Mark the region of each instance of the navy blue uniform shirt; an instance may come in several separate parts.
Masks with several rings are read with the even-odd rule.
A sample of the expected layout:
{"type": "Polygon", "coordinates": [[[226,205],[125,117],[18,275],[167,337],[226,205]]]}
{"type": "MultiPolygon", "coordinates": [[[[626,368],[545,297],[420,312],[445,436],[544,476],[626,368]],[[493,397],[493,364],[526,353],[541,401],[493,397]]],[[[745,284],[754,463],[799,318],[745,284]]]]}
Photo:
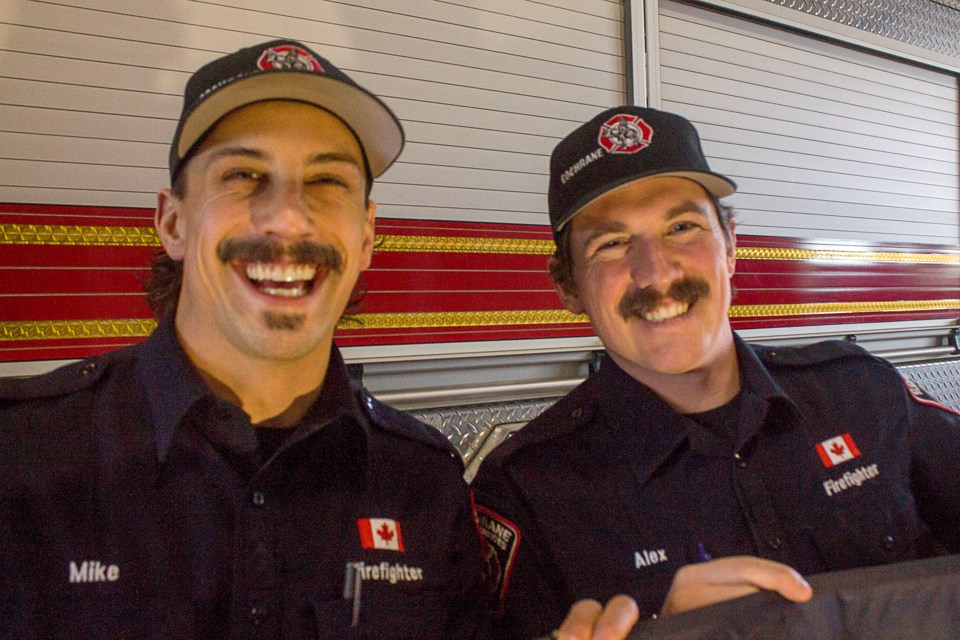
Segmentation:
{"type": "Polygon", "coordinates": [[[738,413],[728,433],[705,428],[671,408],[607,357],[597,373],[494,451],[483,464],[473,483],[481,528],[490,545],[486,565],[503,610],[503,637],[530,637],[556,627],[573,601],[589,596],[603,602],[616,593],[628,593],[638,600],[643,617],[659,611],[676,570],[686,564],[723,556],[751,554],[786,563],[806,574],[907,560],[960,549],[960,431],[956,414],[912,395],[894,367],[843,341],[796,348],[753,347],[735,338],[742,383],[738,413]]]}
{"type": "Polygon", "coordinates": [[[261,460],[253,426],[244,411],[211,395],[181,349],[170,324],[164,321],[147,341],[34,379],[2,381],[0,392],[0,638],[471,638],[484,615],[479,583],[480,549],[460,459],[439,432],[376,402],[361,389],[353,389],[335,346],[321,395],[296,429],[270,460],[261,460]],[[344,590],[348,562],[360,582],[359,618],[353,627],[353,589],[344,590]]]}

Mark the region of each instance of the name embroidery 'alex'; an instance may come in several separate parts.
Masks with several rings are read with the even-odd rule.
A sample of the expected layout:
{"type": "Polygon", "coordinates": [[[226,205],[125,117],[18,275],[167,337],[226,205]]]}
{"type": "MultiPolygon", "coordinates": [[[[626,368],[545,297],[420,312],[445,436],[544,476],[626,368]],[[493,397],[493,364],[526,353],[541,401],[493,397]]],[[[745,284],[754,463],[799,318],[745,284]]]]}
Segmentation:
{"type": "Polygon", "coordinates": [[[638,569],[647,567],[664,562],[667,562],[668,558],[665,549],[657,549],[655,550],[648,550],[636,551],[634,554],[635,567],[638,569]]]}

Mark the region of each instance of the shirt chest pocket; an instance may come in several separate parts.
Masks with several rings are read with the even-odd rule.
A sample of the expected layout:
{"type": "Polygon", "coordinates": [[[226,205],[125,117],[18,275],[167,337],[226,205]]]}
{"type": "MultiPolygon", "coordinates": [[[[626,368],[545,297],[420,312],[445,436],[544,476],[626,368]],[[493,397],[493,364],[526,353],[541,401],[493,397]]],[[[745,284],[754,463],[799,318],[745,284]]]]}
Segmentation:
{"type": "Polygon", "coordinates": [[[918,516],[913,499],[908,487],[888,483],[877,478],[858,487],[845,491],[843,495],[828,498],[828,516],[815,529],[814,542],[832,571],[868,565],[903,561],[927,555],[927,529],[918,516]]]}
{"type": "Polygon", "coordinates": [[[114,638],[140,638],[157,637],[180,638],[202,637],[222,630],[215,619],[206,619],[190,602],[173,594],[161,599],[142,596],[132,592],[114,593],[96,590],[95,586],[83,585],[75,590],[57,592],[17,599],[10,603],[8,612],[5,606],[0,606],[4,619],[0,636],[15,638],[85,639],[114,638]]]}
{"type": "Polygon", "coordinates": [[[315,603],[314,608],[318,637],[322,640],[345,639],[372,639],[395,640],[408,639],[441,640],[446,637],[447,608],[439,596],[411,593],[407,594],[376,594],[362,598],[359,611],[355,612],[353,600],[324,601],[315,603]]]}

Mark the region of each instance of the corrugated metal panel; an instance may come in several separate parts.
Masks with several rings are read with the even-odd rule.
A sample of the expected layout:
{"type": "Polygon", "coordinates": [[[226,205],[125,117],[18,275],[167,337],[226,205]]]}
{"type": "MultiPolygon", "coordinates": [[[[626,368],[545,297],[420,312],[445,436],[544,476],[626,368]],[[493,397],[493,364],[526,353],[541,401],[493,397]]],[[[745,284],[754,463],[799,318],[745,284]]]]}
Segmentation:
{"type": "Polygon", "coordinates": [[[6,0],[0,7],[0,149],[0,201],[46,204],[152,207],[156,190],[166,184],[165,157],[179,111],[179,95],[190,72],[219,54],[274,37],[294,37],[308,43],[386,100],[404,122],[409,143],[398,164],[374,188],[380,214],[386,217],[546,224],[547,157],[555,142],[579,122],[623,99],[622,3],[607,0],[518,2],[514,0],[368,0],[302,2],[298,0],[224,0],[215,4],[181,1],[118,3],[107,0],[52,1],[6,0]]]}
{"type": "Polygon", "coordinates": [[[914,242],[956,245],[960,239],[960,141],[956,77],[701,8],[664,1],[660,17],[660,77],[663,108],[684,114],[698,124],[713,167],[737,180],[741,190],[729,200],[739,210],[738,233],[817,238],[856,239],[871,242],[914,242]]]}

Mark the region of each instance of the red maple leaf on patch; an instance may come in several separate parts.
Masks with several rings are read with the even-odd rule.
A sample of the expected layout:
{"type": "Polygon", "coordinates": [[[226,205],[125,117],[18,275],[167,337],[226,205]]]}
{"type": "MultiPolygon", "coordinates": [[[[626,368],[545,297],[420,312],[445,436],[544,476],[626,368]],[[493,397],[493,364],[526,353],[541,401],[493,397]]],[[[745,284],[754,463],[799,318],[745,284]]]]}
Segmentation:
{"type": "Polygon", "coordinates": [[[844,446],[838,442],[837,442],[831,447],[831,451],[835,456],[839,456],[843,454],[845,450],[844,446]]]}
{"type": "Polygon", "coordinates": [[[378,536],[386,542],[390,542],[395,535],[392,529],[388,525],[387,523],[383,523],[377,531],[378,536]]]}

